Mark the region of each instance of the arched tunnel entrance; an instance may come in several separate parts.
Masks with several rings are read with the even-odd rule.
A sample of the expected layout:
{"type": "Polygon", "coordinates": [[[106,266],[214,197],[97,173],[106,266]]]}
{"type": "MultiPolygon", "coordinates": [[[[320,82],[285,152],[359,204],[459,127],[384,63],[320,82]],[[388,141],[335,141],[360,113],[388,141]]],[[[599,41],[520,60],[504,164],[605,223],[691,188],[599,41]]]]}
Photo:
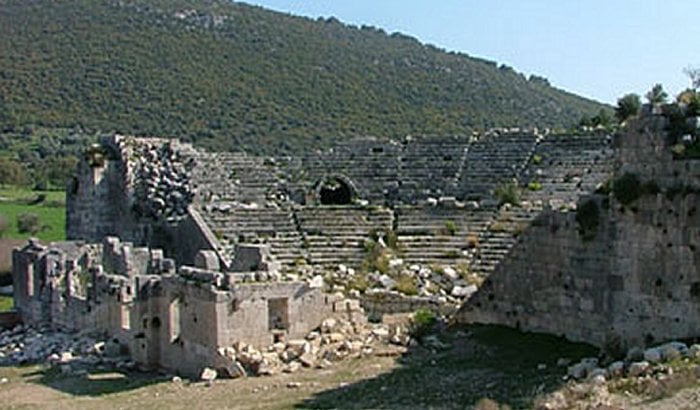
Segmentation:
{"type": "Polygon", "coordinates": [[[325,180],[322,183],[319,190],[319,200],[322,205],[347,205],[352,203],[354,195],[353,189],[348,183],[337,177],[333,177],[325,180]]]}

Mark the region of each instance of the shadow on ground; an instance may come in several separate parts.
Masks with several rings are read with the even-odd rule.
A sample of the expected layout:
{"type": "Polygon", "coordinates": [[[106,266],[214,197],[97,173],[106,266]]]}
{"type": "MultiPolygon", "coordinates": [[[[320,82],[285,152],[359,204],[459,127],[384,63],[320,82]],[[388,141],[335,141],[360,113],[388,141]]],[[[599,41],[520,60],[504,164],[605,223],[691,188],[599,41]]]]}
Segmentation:
{"type": "MultiPolygon", "coordinates": [[[[400,359],[400,366],[375,378],[321,392],[298,404],[295,408],[353,408],[358,409],[375,408],[379,409],[414,408],[470,408],[480,399],[488,398],[515,409],[530,408],[536,396],[556,390],[562,383],[566,368],[556,364],[561,357],[576,361],[583,357],[597,355],[598,350],[590,345],[572,343],[554,336],[522,332],[499,326],[467,326],[449,329],[438,336],[438,340],[445,345],[441,347],[427,347],[430,343],[413,348],[400,359]]],[[[433,342],[433,346],[441,344],[433,342]]]]}
{"type": "Polygon", "coordinates": [[[98,396],[128,391],[163,382],[163,377],[154,373],[128,372],[112,370],[106,370],[90,371],[86,374],[78,375],[63,375],[58,368],[41,368],[33,372],[27,373],[23,376],[30,381],[76,396],[98,396]]]}

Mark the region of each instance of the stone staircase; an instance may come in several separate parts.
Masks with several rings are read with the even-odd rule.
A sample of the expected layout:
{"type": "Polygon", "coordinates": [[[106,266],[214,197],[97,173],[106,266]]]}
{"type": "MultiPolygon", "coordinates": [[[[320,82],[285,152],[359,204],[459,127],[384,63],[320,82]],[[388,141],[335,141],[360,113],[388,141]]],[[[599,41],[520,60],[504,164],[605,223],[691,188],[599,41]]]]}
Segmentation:
{"type": "Polygon", "coordinates": [[[524,198],[531,201],[538,201],[556,208],[563,204],[574,203],[581,195],[592,192],[611,175],[613,151],[608,142],[608,137],[604,134],[594,134],[592,135],[548,135],[539,144],[530,162],[520,178],[524,188],[524,198]],[[541,186],[536,190],[528,189],[528,184],[534,182],[541,186]]]}
{"type": "Polygon", "coordinates": [[[532,222],[542,210],[542,208],[533,206],[526,208],[504,205],[498,212],[495,218],[490,221],[484,228],[479,236],[478,245],[471,261],[471,272],[475,273],[483,277],[488,276],[495,268],[509,253],[521,234],[527,229],[532,222]]]}
{"type": "Polygon", "coordinates": [[[480,208],[474,209],[468,209],[464,207],[449,207],[425,205],[421,206],[404,206],[396,207],[397,226],[396,231],[399,240],[402,258],[408,263],[435,264],[449,264],[468,263],[474,250],[478,243],[478,239],[493,216],[493,210],[480,208]]]}
{"type": "Polygon", "coordinates": [[[202,203],[222,201],[231,202],[264,204],[270,194],[278,189],[280,182],[279,176],[275,161],[266,158],[250,156],[244,153],[217,153],[199,152],[195,159],[198,165],[192,177],[192,182],[197,192],[196,201],[202,203]]]}
{"type": "Polygon", "coordinates": [[[200,213],[212,231],[232,257],[233,245],[237,243],[265,243],[270,245],[271,254],[284,266],[293,266],[303,256],[302,249],[302,238],[296,225],[293,212],[289,210],[270,208],[256,208],[250,209],[238,208],[226,203],[218,203],[205,205],[200,209],[200,213]]]}
{"type": "Polygon", "coordinates": [[[489,199],[493,197],[493,190],[500,184],[510,181],[519,176],[528,163],[535,150],[537,142],[540,138],[537,134],[524,132],[510,132],[486,135],[470,145],[459,181],[459,198],[471,200],[489,199]]]}
{"type": "Polygon", "coordinates": [[[358,268],[365,257],[364,243],[372,231],[396,231],[405,263],[448,264],[469,263],[473,272],[487,276],[508,253],[520,234],[543,208],[561,203],[573,203],[581,194],[589,192],[610,176],[612,152],[606,135],[548,135],[544,137],[528,132],[500,132],[486,135],[475,141],[460,137],[420,137],[397,143],[366,138],[345,142],[331,150],[313,153],[299,159],[272,160],[231,153],[218,154],[196,153],[198,166],[192,180],[198,189],[196,204],[206,222],[225,247],[232,249],[236,242],[270,243],[272,253],[284,267],[293,267],[302,260],[314,265],[331,266],[341,264],[358,268]],[[300,206],[274,198],[274,193],[294,191],[306,195],[324,178],[338,175],[348,178],[358,191],[359,197],[375,204],[395,203],[394,210],[380,206],[325,206],[310,204],[300,206]],[[515,179],[519,180],[522,188],[522,207],[506,205],[497,210],[494,204],[493,190],[500,184],[515,179]],[[469,200],[480,200],[480,204],[455,201],[427,202],[427,198],[450,197],[469,200]],[[529,182],[537,182],[539,189],[528,189],[529,182]]]}
{"type": "Polygon", "coordinates": [[[309,263],[314,265],[335,266],[342,264],[353,267],[359,267],[366,255],[364,243],[372,231],[387,231],[392,229],[393,219],[393,213],[388,208],[380,207],[336,206],[318,206],[299,209],[296,214],[303,239],[303,249],[309,263]]]}
{"type": "Polygon", "coordinates": [[[422,198],[430,197],[455,196],[459,178],[469,145],[469,140],[465,137],[421,137],[408,139],[405,141],[400,161],[399,176],[400,174],[399,196],[404,203],[413,203],[422,198]]]}

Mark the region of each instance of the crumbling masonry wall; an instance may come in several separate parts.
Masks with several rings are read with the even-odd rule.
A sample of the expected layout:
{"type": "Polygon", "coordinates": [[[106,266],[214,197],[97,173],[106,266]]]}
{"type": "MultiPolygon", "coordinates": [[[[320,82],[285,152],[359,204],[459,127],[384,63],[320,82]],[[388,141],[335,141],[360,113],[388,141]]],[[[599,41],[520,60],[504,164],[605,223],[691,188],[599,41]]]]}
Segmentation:
{"type": "MultiPolygon", "coordinates": [[[[34,241],[13,252],[13,272],[15,305],[26,324],[46,325],[66,330],[93,331],[117,339],[137,363],[146,368],[162,368],[188,376],[197,376],[205,366],[216,368],[222,365],[219,349],[241,342],[261,348],[280,340],[303,338],[309,331],[319,326],[323,319],[334,316],[356,321],[365,318],[357,301],[345,300],[342,296],[324,294],[320,288],[312,288],[305,282],[248,282],[251,273],[227,273],[186,266],[177,269],[173,260],[164,257],[161,250],[135,246],[108,236],[101,244],[87,245],[76,242],[62,242],[46,246],[34,241]]],[[[197,259],[204,264],[211,262],[212,258],[205,256],[197,259]]]]}
{"type": "Polygon", "coordinates": [[[648,116],[629,124],[619,139],[616,154],[616,179],[629,172],[640,180],[639,197],[627,204],[620,203],[613,193],[584,198],[579,201],[579,210],[591,200],[598,214],[593,225],[585,230],[576,212],[549,211],[539,216],[475,295],[463,305],[456,319],[461,322],[498,323],[530,330],[560,334],[572,339],[614,348],[648,344],[672,339],[697,337],[700,333],[700,215],[697,211],[700,188],[700,159],[674,159],[665,139],[666,118],[661,116],[648,116]]]}

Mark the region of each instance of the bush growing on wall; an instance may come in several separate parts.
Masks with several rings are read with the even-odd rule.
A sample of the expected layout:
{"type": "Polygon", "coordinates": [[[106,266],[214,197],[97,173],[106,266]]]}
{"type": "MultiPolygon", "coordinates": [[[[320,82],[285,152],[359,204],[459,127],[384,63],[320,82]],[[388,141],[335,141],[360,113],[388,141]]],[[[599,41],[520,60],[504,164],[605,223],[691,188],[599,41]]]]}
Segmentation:
{"type": "Polygon", "coordinates": [[[589,200],[577,207],[576,220],[578,227],[578,231],[581,237],[585,241],[589,241],[595,238],[599,224],[600,215],[598,204],[593,200],[589,200]]]}
{"type": "Polygon", "coordinates": [[[641,184],[638,178],[635,174],[627,172],[613,182],[613,194],[618,201],[624,205],[628,205],[640,197],[642,193],[641,184]]]}

